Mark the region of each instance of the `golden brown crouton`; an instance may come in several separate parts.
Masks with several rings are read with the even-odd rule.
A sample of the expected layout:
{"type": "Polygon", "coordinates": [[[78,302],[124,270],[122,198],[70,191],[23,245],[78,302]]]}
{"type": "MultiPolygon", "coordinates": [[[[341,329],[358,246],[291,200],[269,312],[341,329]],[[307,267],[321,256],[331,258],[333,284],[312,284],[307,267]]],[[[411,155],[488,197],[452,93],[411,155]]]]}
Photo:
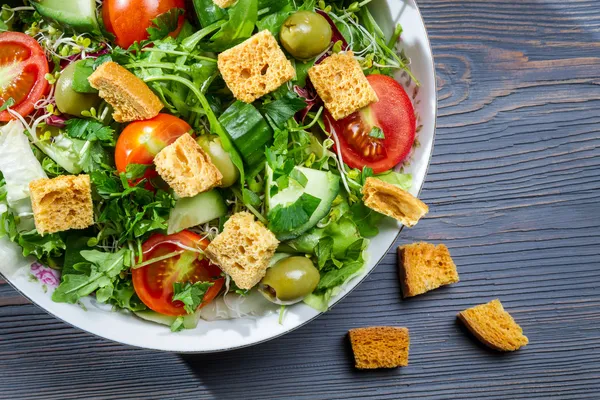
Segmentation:
{"type": "Polygon", "coordinates": [[[220,185],[222,180],[222,174],[212,162],[210,158],[191,136],[187,132],[170,145],[166,147],[157,154],[154,160],[157,172],[169,185],[179,197],[191,197],[220,185]]]}
{"type": "Polygon", "coordinates": [[[382,327],[369,327],[353,329],[349,330],[349,335],[355,360],[355,367],[359,369],[394,368],[408,365],[409,348],[410,342],[409,332],[407,328],[381,326],[382,327]]]}
{"type": "Polygon", "coordinates": [[[273,35],[267,29],[254,35],[242,43],[219,54],[218,59],[218,68],[227,85],[237,99],[247,103],[251,103],[262,96],[275,90],[295,76],[295,69],[282,51],[273,35]]]}
{"type": "Polygon", "coordinates": [[[486,304],[476,306],[463,311],[458,314],[458,318],[462,321],[473,335],[484,344],[493,349],[500,351],[514,351],[523,346],[528,344],[528,338],[524,335],[521,327],[517,324],[509,313],[505,311],[500,301],[496,299],[486,304]]]}
{"type": "Polygon", "coordinates": [[[114,108],[113,118],[118,122],[126,122],[150,119],[158,115],[163,106],[162,102],[142,80],[118,64],[113,62],[106,62],[99,66],[88,78],[90,85],[99,91],[99,96],[102,98],[114,108]]]}
{"type": "Polygon", "coordinates": [[[29,187],[36,228],[41,235],[74,229],[84,229],[94,224],[90,177],[86,175],[70,176],[60,176],[50,180],[46,178],[35,180],[29,183],[29,187]]]}
{"type": "Polygon", "coordinates": [[[261,223],[255,220],[252,214],[245,212],[240,212],[235,214],[225,223],[223,232],[216,237],[205,250],[207,257],[214,263],[221,267],[223,271],[230,275],[237,286],[242,289],[251,289],[264,277],[270,261],[279,243],[274,234],[261,223]]]}
{"type": "Polygon", "coordinates": [[[422,242],[402,246],[398,248],[398,258],[400,281],[404,297],[410,297],[425,293],[442,286],[458,282],[459,278],[455,265],[446,246],[442,244],[436,246],[432,244],[422,242]]]}
{"type": "Polygon", "coordinates": [[[397,186],[373,177],[368,177],[362,190],[364,204],[368,207],[380,213],[396,219],[408,227],[413,227],[429,211],[427,205],[406,191],[397,186]]]}
{"type": "Polygon", "coordinates": [[[236,1],[237,0],[213,0],[213,3],[219,7],[222,8],[227,8],[233,5],[236,1]]]}
{"type": "Polygon", "coordinates": [[[352,52],[336,53],[328,57],[321,63],[310,68],[308,72],[311,81],[317,92],[323,101],[325,106],[335,120],[343,119],[356,111],[378,101],[378,97],[365,76],[362,69],[357,61],[354,57],[352,52]]]}

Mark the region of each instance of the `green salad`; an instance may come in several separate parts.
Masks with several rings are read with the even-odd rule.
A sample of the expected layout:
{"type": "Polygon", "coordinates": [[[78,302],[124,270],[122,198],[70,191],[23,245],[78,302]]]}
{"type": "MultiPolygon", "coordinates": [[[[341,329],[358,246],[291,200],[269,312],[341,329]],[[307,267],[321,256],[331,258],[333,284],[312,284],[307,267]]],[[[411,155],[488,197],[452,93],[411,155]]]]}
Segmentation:
{"type": "Polygon", "coordinates": [[[0,236],[19,245],[24,254],[61,273],[60,285],[52,292],[53,301],[80,304],[83,297],[170,327],[173,331],[195,327],[200,319],[243,317],[301,302],[323,312],[344,284],[364,270],[369,240],[376,236],[385,211],[364,205],[363,187],[370,178],[401,191],[411,189],[411,175],[399,173],[415,143],[415,115],[409,96],[393,76],[402,74],[418,85],[408,67],[409,59],[396,49],[403,29],[398,25],[386,36],[369,10],[369,2],[292,0],[30,0],[9,2],[0,9],[0,236]]]}

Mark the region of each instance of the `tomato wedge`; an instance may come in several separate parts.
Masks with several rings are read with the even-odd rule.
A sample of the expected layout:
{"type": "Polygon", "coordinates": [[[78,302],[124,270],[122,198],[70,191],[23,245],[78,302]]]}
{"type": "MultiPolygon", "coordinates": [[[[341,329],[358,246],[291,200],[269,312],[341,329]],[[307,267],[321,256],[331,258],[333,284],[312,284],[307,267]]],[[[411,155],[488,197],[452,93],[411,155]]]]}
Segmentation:
{"type": "Polygon", "coordinates": [[[370,167],[377,174],[391,169],[404,160],[410,151],[414,142],[416,129],[416,120],[413,106],[409,97],[401,85],[391,77],[380,75],[369,75],[367,79],[377,94],[379,101],[336,122],[329,113],[325,113],[325,123],[329,132],[336,130],[344,162],[352,168],[370,167]]]}
{"type": "MultiPolygon", "coordinates": [[[[11,108],[22,116],[26,116],[34,110],[35,103],[47,93],[48,83],[44,76],[49,72],[48,63],[43,50],[36,40],[22,32],[2,32],[0,36],[0,106],[4,105],[9,99],[13,98],[14,104],[11,108]]],[[[14,118],[6,110],[0,113],[0,122],[7,122],[14,118]]]]}
{"type": "Polygon", "coordinates": [[[207,304],[217,296],[223,287],[225,280],[221,275],[221,270],[207,259],[202,257],[203,254],[186,249],[197,249],[202,250],[207,247],[209,241],[190,231],[184,231],[171,235],[154,234],[142,245],[143,258],[144,262],[182,251],[184,252],[132,270],[132,278],[135,291],[143,303],[155,312],[167,315],[177,316],[186,314],[183,303],[179,301],[172,301],[174,291],[173,284],[177,282],[185,283],[208,282],[214,283],[205,293],[201,307],[207,304]]]}

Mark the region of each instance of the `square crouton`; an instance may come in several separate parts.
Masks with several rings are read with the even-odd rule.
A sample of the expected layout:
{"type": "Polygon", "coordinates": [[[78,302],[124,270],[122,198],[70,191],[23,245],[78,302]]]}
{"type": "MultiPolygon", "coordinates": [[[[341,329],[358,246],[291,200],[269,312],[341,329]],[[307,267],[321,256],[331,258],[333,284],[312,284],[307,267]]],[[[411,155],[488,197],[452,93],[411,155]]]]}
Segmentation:
{"type": "Polygon", "coordinates": [[[99,91],[99,96],[102,98],[114,108],[113,117],[118,123],[150,119],[156,117],[164,106],[160,100],[148,86],[141,79],[118,64],[114,62],[105,62],[96,69],[88,78],[90,85],[99,91]]]}
{"type": "Polygon", "coordinates": [[[373,177],[368,177],[362,190],[364,204],[368,207],[378,212],[393,218],[399,221],[404,225],[408,227],[413,227],[429,210],[427,205],[406,191],[397,186],[373,177]]]}
{"type": "Polygon", "coordinates": [[[91,184],[89,175],[82,175],[76,176],[70,175],[68,176],[61,176],[51,179],[46,178],[35,180],[29,183],[29,187],[36,229],[41,235],[74,229],[84,229],[94,224],[91,190],[91,184]]]}
{"type": "Polygon", "coordinates": [[[425,293],[442,286],[458,282],[459,278],[457,270],[455,265],[446,246],[442,244],[436,245],[421,242],[402,246],[398,248],[398,258],[400,282],[404,297],[410,297],[425,293]]]}
{"type": "Polygon", "coordinates": [[[496,299],[486,304],[476,306],[463,311],[458,314],[458,318],[464,323],[469,330],[477,339],[490,348],[500,351],[514,351],[523,346],[528,344],[528,338],[524,335],[521,327],[517,324],[509,313],[505,311],[500,301],[496,299]]]}
{"type": "Polygon", "coordinates": [[[325,106],[335,120],[343,119],[356,111],[378,101],[377,95],[366,78],[360,65],[354,57],[352,52],[344,52],[331,55],[322,62],[310,68],[308,72],[311,81],[317,92],[323,101],[325,106]]]}
{"type": "Polygon", "coordinates": [[[219,54],[218,59],[218,68],[225,82],[236,98],[242,102],[250,103],[266,94],[275,90],[295,76],[295,69],[282,51],[273,35],[267,29],[254,35],[242,43],[219,54]]]}
{"type": "Polygon", "coordinates": [[[408,365],[410,339],[408,329],[399,327],[374,326],[376,327],[355,328],[348,331],[355,360],[355,368],[361,369],[394,368],[408,365]]]}
{"type": "Polygon", "coordinates": [[[209,190],[221,184],[222,180],[222,174],[212,162],[210,158],[191,136],[186,133],[180,137],[174,142],[159,152],[156,156],[154,160],[157,172],[169,185],[178,197],[192,197],[198,194],[209,190]]]}
{"type": "Polygon", "coordinates": [[[247,212],[240,212],[235,214],[225,223],[223,232],[216,237],[205,250],[207,257],[231,277],[237,286],[242,289],[251,289],[264,277],[270,261],[279,243],[274,234],[261,223],[254,220],[254,216],[247,212]]]}
{"type": "Polygon", "coordinates": [[[223,8],[227,8],[233,5],[237,0],[213,0],[213,3],[219,7],[225,9],[223,8]]]}

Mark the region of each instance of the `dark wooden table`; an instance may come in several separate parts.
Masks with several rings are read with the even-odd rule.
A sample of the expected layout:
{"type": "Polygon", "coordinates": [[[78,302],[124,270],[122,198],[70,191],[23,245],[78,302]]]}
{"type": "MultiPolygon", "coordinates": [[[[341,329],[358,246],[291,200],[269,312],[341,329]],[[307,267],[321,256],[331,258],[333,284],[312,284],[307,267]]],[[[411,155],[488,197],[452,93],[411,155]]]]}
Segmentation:
{"type": "Polygon", "coordinates": [[[431,214],[414,229],[404,231],[398,243],[422,240],[447,243],[459,268],[461,283],[403,302],[396,277],[396,257],[393,250],[362,285],[325,316],[286,336],[252,348],[214,355],[186,356],[141,350],[102,340],[58,321],[24,299],[7,284],[0,285],[0,399],[57,399],[126,398],[133,399],[264,398],[346,399],[363,398],[392,399],[511,399],[524,398],[599,399],[600,391],[600,2],[596,0],[421,0],[420,5],[429,31],[436,60],[439,89],[439,118],[435,150],[422,197],[430,206],[431,214]],[[366,372],[354,371],[345,333],[352,327],[379,325],[409,326],[411,334],[410,366],[402,369],[366,372]],[[499,297],[530,337],[530,345],[515,353],[499,354],[487,350],[469,337],[455,319],[458,310],[499,297]]]}

